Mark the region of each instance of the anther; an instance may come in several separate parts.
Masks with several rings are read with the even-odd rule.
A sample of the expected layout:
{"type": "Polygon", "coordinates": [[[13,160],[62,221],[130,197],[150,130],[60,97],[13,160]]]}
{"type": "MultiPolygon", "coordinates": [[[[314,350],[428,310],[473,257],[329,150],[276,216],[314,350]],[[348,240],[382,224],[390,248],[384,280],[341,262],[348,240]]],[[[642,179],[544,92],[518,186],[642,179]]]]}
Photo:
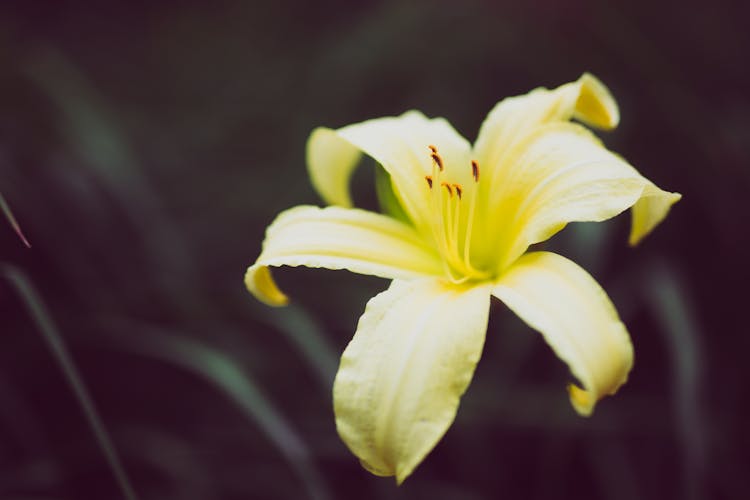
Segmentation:
{"type": "Polygon", "coordinates": [[[459,200],[462,198],[462,189],[460,185],[458,184],[453,184],[453,186],[455,190],[459,200]]]}
{"type": "Polygon", "coordinates": [[[479,165],[477,161],[475,160],[471,160],[472,175],[475,182],[478,182],[479,176],[479,165]]]}
{"type": "Polygon", "coordinates": [[[431,155],[432,160],[436,163],[440,171],[443,171],[444,169],[443,163],[442,159],[438,153],[434,152],[431,155]]]}
{"type": "Polygon", "coordinates": [[[437,153],[437,149],[436,146],[432,145],[428,145],[428,149],[430,149],[431,153],[435,154],[437,153]]]}
{"type": "Polygon", "coordinates": [[[426,177],[425,175],[425,180],[426,180],[428,185],[431,190],[433,185],[433,180],[431,176],[427,175],[426,177]]]}
{"type": "Polygon", "coordinates": [[[454,196],[453,195],[453,189],[450,184],[449,184],[446,182],[442,182],[440,186],[445,187],[448,192],[450,197],[454,196]]]}

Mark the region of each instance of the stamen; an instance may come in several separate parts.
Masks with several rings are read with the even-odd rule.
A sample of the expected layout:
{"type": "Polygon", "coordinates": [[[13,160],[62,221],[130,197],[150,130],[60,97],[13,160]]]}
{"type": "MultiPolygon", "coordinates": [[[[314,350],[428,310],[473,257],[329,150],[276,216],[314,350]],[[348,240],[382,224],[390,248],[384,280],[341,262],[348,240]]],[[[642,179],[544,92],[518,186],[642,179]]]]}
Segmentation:
{"type": "Polygon", "coordinates": [[[432,163],[432,174],[423,176],[430,190],[430,201],[433,214],[430,225],[436,245],[445,269],[447,279],[454,283],[459,283],[485,276],[484,272],[478,270],[471,264],[470,253],[473,221],[477,202],[479,171],[478,162],[471,160],[471,172],[474,183],[466,186],[467,192],[461,184],[444,181],[446,166],[435,145],[427,145],[432,163]],[[467,200],[462,203],[464,196],[468,196],[467,200]]]}
{"type": "Polygon", "coordinates": [[[477,161],[472,159],[471,164],[472,172],[472,176],[475,182],[478,182],[479,178],[479,165],[477,161]]]}
{"type": "Polygon", "coordinates": [[[470,247],[472,236],[473,225],[475,213],[475,209],[478,196],[479,164],[475,159],[471,161],[472,176],[475,182],[471,198],[465,233],[463,249],[463,263],[467,269],[473,269],[470,260],[470,247]]]}
{"type": "Polygon", "coordinates": [[[430,151],[430,156],[435,164],[436,164],[441,172],[444,170],[444,166],[443,161],[441,157],[438,153],[437,147],[431,144],[427,146],[430,151]]]}
{"type": "Polygon", "coordinates": [[[437,148],[433,145],[429,145],[430,156],[433,160],[432,169],[432,175],[426,175],[425,178],[430,189],[430,194],[432,209],[434,216],[431,226],[435,242],[438,246],[447,275],[452,276],[451,266],[448,258],[449,250],[445,235],[445,230],[444,221],[441,215],[443,212],[443,189],[432,189],[436,182],[439,182],[440,176],[440,172],[438,169],[438,162],[435,158],[437,155],[437,148]]]}
{"type": "Polygon", "coordinates": [[[430,156],[431,156],[432,160],[436,163],[438,167],[441,172],[444,170],[443,160],[437,152],[433,152],[430,156]]]}
{"type": "Polygon", "coordinates": [[[458,227],[456,213],[458,206],[458,201],[454,201],[452,185],[446,182],[442,182],[441,186],[447,190],[449,197],[445,199],[445,204],[441,204],[442,226],[442,230],[446,251],[445,255],[447,259],[451,264],[450,267],[455,270],[455,263],[461,261],[456,244],[456,228],[458,227]]]}

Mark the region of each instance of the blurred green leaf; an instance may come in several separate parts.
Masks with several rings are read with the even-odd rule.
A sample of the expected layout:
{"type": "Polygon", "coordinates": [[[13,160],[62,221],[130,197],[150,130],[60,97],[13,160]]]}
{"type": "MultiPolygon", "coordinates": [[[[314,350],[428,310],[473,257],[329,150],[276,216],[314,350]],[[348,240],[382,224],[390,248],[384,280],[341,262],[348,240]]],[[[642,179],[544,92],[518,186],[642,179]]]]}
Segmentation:
{"type": "Polygon", "coordinates": [[[382,212],[390,216],[407,224],[412,224],[411,220],[403,208],[394,190],[390,175],[386,172],[384,168],[377,163],[375,166],[375,186],[377,198],[382,212]]]}
{"type": "Polygon", "coordinates": [[[325,393],[330,393],[338,364],[338,355],[328,341],[324,333],[314,317],[303,308],[295,304],[290,304],[282,309],[264,307],[262,313],[257,306],[258,317],[265,317],[291,341],[318,376],[319,381],[325,393]]]}
{"type": "Polygon", "coordinates": [[[28,279],[21,271],[14,267],[3,263],[0,267],[0,272],[8,281],[18,293],[28,312],[47,344],[53,356],[58,363],[83,411],[85,416],[125,498],[129,500],[137,500],[137,497],[126,472],[122,465],[116,449],[97,411],[93,401],[59,332],[42,300],[28,279]]]}
{"type": "MultiPolygon", "coordinates": [[[[27,61],[24,72],[29,81],[47,97],[57,110],[57,127],[83,168],[88,169],[117,203],[132,225],[145,236],[137,242],[145,246],[144,254],[150,258],[152,265],[150,271],[155,280],[167,283],[176,279],[189,280],[193,273],[189,248],[184,236],[166,209],[163,199],[155,188],[132,148],[117,116],[111,109],[104,95],[100,94],[84,72],[60,50],[49,45],[34,52],[34,56],[27,61]]],[[[99,211],[103,207],[93,207],[99,211]]]]}
{"type": "Polygon", "coordinates": [[[250,378],[230,356],[223,352],[182,336],[164,332],[157,328],[148,326],[140,330],[150,330],[148,335],[140,335],[127,340],[127,346],[140,353],[160,359],[182,367],[202,377],[216,386],[242,409],[246,416],[260,428],[286,459],[301,479],[310,497],[316,500],[324,500],[331,497],[313,462],[310,451],[301,438],[254,381],[250,378]]]}
{"type": "Polygon", "coordinates": [[[23,233],[12,212],[1,193],[0,194],[0,207],[6,218],[19,237],[28,248],[32,247],[23,233]]]}
{"type": "Polygon", "coordinates": [[[701,352],[699,324],[692,312],[695,308],[691,303],[686,292],[687,288],[677,269],[663,261],[657,261],[649,270],[644,280],[645,292],[654,315],[659,323],[671,356],[671,364],[675,398],[675,414],[678,424],[678,433],[684,449],[683,455],[685,498],[694,500],[700,498],[702,475],[705,465],[705,430],[702,414],[701,387],[703,375],[703,364],[701,352]]]}

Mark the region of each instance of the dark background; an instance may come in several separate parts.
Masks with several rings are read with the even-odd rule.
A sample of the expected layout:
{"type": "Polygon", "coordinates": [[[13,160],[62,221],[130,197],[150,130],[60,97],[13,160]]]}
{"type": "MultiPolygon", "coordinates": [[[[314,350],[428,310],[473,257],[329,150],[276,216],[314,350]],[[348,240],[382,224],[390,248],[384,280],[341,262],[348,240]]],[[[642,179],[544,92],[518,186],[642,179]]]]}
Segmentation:
{"type": "MultiPolygon", "coordinates": [[[[2,218],[0,228],[0,499],[124,499],[111,451],[117,449],[123,469],[120,479],[141,499],[430,499],[551,498],[657,499],[746,498],[749,484],[747,262],[750,137],[749,15],[741,2],[561,2],[319,1],[313,2],[3,2],[0,8],[0,190],[33,246],[28,250],[2,218]],[[260,305],[243,289],[242,274],[259,252],[264,229],[278,211],[300,203],[320,203],[307,181],[303,150],[308,133],[319,124],[336,127],[413,108],[448,119],[472,141],[486,113],[502,97],[575,80],[584,71],[591,71],[610,86],[621,107],[622,125],[603,139],[659,186],[685,195],[661,227],[635,250],[627,247],[628,216],[599,225],[573,224],[546,245],[585,266],[611,295],[632,335],[637,360],[629,382],[616,397],[604,400],[590,420],[575,416],[563,388],[571,376],[541,339],[499,303],[493,305],[484,356],[450,431],[404,486],[366,473],[335,435],[330,388],[339,358],[369,297],[388,286],[384,280],[325,270],[283,269],[276,274],[294,303],[281,311],[260,305]],[[80,402],[85,385],[113,444],[97,440],[90,408],[80,402]],[[58,348],[62,339],[74,362],[61,367],[58,348]]],[[[355,199],[372,208],[372,166],[365,166],[354,178],[355,199]]]]}

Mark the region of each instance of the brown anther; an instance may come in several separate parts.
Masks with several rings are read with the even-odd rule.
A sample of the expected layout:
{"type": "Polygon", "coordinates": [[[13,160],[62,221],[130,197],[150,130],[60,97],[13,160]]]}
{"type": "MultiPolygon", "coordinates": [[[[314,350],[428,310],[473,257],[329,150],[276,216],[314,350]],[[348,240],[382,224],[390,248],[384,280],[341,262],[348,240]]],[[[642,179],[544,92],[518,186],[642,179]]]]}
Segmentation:
{"type": "Polygon", "coordinates": [[[475,160],[471,160],[472,175],[475,182],[478,182],[479,176],[479,165],[477,161],[475,160]]]}
{"type": "Polygon", "coordinates": [[[459,200],[462,198],[462,189],[460,185],[458,184],[453,184],[453,186],[455,190],[459,200]]]}
{"type": "Polygon", "coordinates": [[[443,171],[444,169],[442,158],[441,159],[440,155],[435,152],[434,151],[431,155],[432,160],[436,163],[440,171],[443,171]]]}
{"type": "Polygon", "coordinates": [[[449,184],[446,182],[442,182],[440,186],[445,187],[448,192],[450,197],[454,196],[453,195],[453,189],[450,184],[449,184]]]}
{"type": "Polygon", "coordinates": [[[436,154],[437,154],[437,150],[436,146],[432,145],[428,145],[428,149],[430,149],[431,153],[436,154]]]}
{"type": "Polygon", "coordinates": [[[433,180],[431,176],[427,175],[426,177],[425,175],[425,180],[426,180],[428,185],[431,190],[433,185],[433,180]]]}

